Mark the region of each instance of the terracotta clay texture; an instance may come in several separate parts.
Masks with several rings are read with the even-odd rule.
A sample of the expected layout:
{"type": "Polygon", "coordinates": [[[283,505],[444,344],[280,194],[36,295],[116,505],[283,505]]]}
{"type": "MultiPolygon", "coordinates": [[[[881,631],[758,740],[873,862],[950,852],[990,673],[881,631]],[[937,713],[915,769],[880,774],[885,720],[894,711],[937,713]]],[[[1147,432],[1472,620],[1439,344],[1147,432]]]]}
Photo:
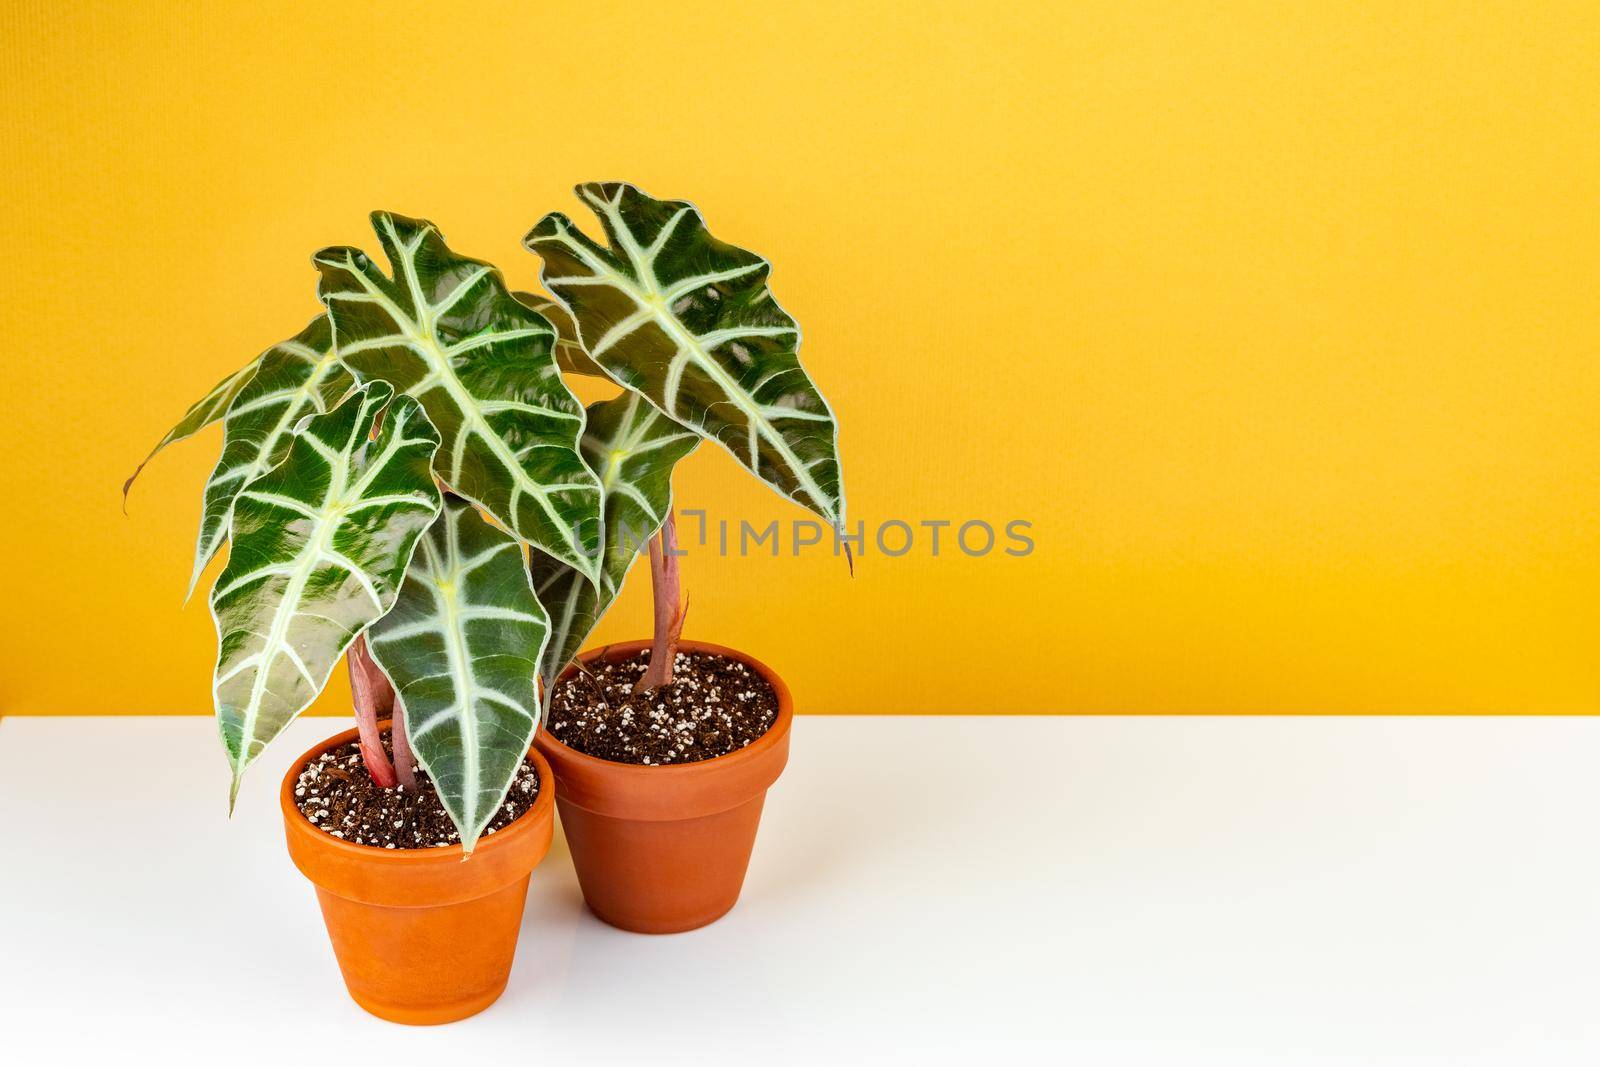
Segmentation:
{"type": "MultiPolygon", "coordinates": [[[[733,657],[761,675],[778,695],[778,713],[772,728],[745,748],[702,762],[662,766],[628,764],[599,759],[569,748],[541,728],[534,743],[556,772],[558,809],[585,900],[596,916],[616,927],[642,933],[673,933],[704,926],[728,912],[739,898],[767,791],[786,765],[793,712],[790,691],[771,669],[743,653],[713,644],[684,640],[679,650],[733,657]]],[[[650,646],[646,640],[613,645],[581,654],[581,662],[624,657],[650,646]]]]}
{"type": "Polygon", "coordinates": [[[279,794],[292,861],[315,886],[333,949],[351,996],[364,1009],[389,1021],[420,1025],[450,1022],[478,1013],[498,999],[509,977],[531,872],[547,852],[552,838],[554,795],[552,768],[538,752],[531,753],[541,781],[533,807],[505,828],[481,838],[472,856],[464,861],[462,846],[404,850],[374,848],[339,840],[309,823],[294,804],[293,787],[305,764],[358,736],[352,729],[317,745],[292,764],[279,794]]]}

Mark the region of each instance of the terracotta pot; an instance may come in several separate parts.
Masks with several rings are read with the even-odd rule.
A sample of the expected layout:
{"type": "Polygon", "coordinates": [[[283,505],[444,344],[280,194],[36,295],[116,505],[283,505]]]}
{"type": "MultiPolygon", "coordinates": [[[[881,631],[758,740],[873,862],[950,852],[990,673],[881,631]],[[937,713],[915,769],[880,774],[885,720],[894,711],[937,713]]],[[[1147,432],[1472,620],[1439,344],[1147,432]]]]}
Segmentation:
{"type": "MultiPolygon", "coordinates": [[[[734,658],[757,672],[770,684],[778,697],[778,718],[765,734],[743,749],[711,760],[663,766],[627,764],[596,758],[567,747],[541,728],[534,745],[548,759],[556,774],[558,809],[585,900],[595,915],[618,928],[643,933],[674,933],[704,926],[728,912],[738,900],[751,854],[766,792],[787,763],[793,703],[788,688],[771,669],[741,652],[709,643],[683,640],[681,651],[712,653],[734,658]]],[[[650,646],[646,640],[613,645],[581,654],[582,663],[625,657],[650,646]]]]}
{"type": "Polygon", "coordinates": [[[334,952],[351,996],[362,1008],[386,1020],[411,1024],[438,1024],[462,1019],[483,1010],[498,998],[506,985],[517,941],[531,871],[546,854],[552,837],[554,777],[544,757],[532,752],[541,784],[533,807],[508,826],[481,838],[472,856],[464,861],[462,846],[404,850],[378,848],[340,840],[310,824],[294,804],[293,789],[303,768],[326,751],[357,739],[356,730],[348,730],[310,749],[288,772],[279,793],[290,855],[298,869],[314,883],[334,952]]]}

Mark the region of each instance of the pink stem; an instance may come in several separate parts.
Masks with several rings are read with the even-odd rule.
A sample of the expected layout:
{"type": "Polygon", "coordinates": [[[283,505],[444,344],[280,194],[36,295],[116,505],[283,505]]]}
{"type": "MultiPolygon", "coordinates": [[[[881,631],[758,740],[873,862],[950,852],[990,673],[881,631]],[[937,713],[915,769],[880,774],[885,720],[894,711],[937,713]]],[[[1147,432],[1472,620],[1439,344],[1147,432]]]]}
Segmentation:
{"type": "Polygon", "coordinates": [[[396,773],[383,747],[379,719],[389,714],[394,704],[394,693],[387,679],[373,661],[363,634],[351,644],[346,656],[362,760],[374,782],[382,788],[393,788],[397,782],[396,773]]]}
{"type": "Polygon", "coordinates": [[[670,683],[678,644],[686,614],[686,603],[682,600],[674,516],[670,510],[661,530],[650,542],[650,556],[654,610],[654,632],[650,659],[645,672],[635,685],[634,692],[649,690],[670,683]]]}
{"type": "Polygon", "coordinates": [[[391,740],[395,773],[402,788],[413,790],[417,789],[416,768],[416,761],[409,742],[407,719],[403,701],[394,699],[391,723],[391,740]]]}

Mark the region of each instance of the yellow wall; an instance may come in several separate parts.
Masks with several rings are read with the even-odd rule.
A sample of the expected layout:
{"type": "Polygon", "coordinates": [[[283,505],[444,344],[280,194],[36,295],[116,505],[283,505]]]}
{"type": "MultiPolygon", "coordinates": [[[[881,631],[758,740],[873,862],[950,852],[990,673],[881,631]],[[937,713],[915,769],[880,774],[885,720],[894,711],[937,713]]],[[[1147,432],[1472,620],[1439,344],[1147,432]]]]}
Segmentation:
{"type": "MultiPolygon", "coordinates": [[[[1600,18],[1593,3],[1547,4],[1002,4],[646,4],[9,3],[0,17],[0,182],[4,182],[4,500],[0,712],[205,712],[213,636],[203,600],[180,610],[202,480],[216,449],[215,430],[152,465],[122,516],[119,482],[192,398],[315,310],[311,251],[330,242],[372,245],[364,214],[377,206],[433,218],[459,249],[495,260],[523,287],[538,276],[518,238],[547,209],[582,215],[570,184],[618,177],[701,204],[716,232],[775,259],[774,291],[805,327],[804,359],[842,417],[847,491],[859,519],[1032,519],[1037,548],[1029,558],[866,554],[852,579],[832,558],[688,559],[689,633],[747,647],[788,674],[806,711],[1600,711],[1600,18]]],[[[759,523],[800,514],[707,448],[679,476],[681,499],[759,523]]],[[[647,626],[646,581],[637,578],[601,636],[636,635],[647,626]]]]}

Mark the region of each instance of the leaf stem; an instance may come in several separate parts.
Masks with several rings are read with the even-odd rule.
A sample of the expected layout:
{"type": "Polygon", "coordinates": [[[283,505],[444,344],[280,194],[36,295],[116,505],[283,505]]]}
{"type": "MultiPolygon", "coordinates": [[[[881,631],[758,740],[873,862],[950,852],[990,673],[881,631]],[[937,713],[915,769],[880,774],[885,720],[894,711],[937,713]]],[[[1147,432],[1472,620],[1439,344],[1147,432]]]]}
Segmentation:
{"type": "Polygon", "coordinates": [[[391,718],[391,741],[395,774],[401,787],[413,791],[417,788],[416,769],[416,760],[410,744],[403,700],[394,699],[391,718]]]}
{"type": "Polygon", "coordinates": [[[686,615],[686,601],[682,598],[674,514],[669,508],[667,517],[660,530],[650,543],[650,557],[654,614],[654,631],[650,659],[646,670],[634,687],[634,692],[646,691],[670,683],[679,640],[686,615]]]}
{"type": "Polygon", "coordinates": [[[378,722],[383,716],[391,713],[395,703],[393,690],[387,678],[373,660],[363,633],[351,644],[346,657],[356,720],[360,741],[359,748],[364,765],[375,783],[382,788],[393,788],[397,782],[396,772],[384,749],[378,722]]]}

